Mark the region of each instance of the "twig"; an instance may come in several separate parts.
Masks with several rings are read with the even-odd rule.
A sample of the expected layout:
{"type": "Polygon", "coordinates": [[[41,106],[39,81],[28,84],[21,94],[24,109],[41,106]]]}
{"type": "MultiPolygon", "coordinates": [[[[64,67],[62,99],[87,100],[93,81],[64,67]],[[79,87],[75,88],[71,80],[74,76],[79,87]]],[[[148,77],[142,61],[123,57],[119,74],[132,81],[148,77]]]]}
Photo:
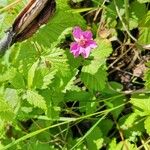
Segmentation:
{"type": "Polygon", "coordinates": [[[128,31],[130,29],[129,24],[129,0],[124,0],[125,8],[125,16],[127,27],[128,31]]]}
{"type": "Polygon", "coordinates": [[[127,33],[130,37],[130,38],[136,42],[137,42],[137,39],[134,37],[132,35],[126,26],[121,15],[120,14],[119,9],[117,5],[116,0],[114,0],[114,4],[119,18],[123,26],[127,33]]]}

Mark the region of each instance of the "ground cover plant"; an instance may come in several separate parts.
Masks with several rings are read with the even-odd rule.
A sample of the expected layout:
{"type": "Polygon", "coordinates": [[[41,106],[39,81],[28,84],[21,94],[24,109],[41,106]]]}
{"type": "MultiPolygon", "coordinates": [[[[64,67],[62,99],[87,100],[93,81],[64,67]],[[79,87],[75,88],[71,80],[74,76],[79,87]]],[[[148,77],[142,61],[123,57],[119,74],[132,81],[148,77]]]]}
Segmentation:
{"type": "MultiPolygon", "coordinates": [[[[51,17],[45,20],[43,14],[39,17],[41,24],[33,18],[35,22],[30,31],[37,29],[33,35],[25,30],[31,27],[28,22],[24,22],[24,24],[14,23],[16,17],[27,4],[29,0],[0,0],[0,39],[4,38],[8,32],[15,31],[16,35],[5,38],[5,42],[0,41],[1,56],[0,59],[0,150],[12,149],[23,150],[85,150],[146,150],[150,150],[150,61],[150,0],[56,0],[56,9],[51,17]],[[8,31],[12,24],[17,28],[8,31]],[[22,26],[26,24],[25,28],[22,26]]],[[[32,2],[40,2],[38,1],[29,1],[32,2]]]]}

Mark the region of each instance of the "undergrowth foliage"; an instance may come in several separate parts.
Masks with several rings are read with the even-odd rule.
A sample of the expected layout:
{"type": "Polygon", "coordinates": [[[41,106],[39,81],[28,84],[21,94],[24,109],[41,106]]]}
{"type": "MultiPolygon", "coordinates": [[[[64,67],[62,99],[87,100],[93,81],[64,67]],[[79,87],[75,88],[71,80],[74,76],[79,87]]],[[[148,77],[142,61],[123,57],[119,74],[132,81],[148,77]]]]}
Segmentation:
{"type": "MultiPolygon", "coordinates": [[[[80,149],[97,150],[101,149],[118,150],[124,149],[129,150],[143,149],[147,150],[150,149],[150,96],[149,92],[150,86],[150,75],[149,62],[150,56],[149,52],[150,46],[150,5],[149,0],[135,0],[131,1],[127,0],[86,0],[57,0],[57,8],[54,16],[47,24],[42,26],[32,37],[25,41],[14,45],[8,50],[4,57],[0,58],[0,150],[10,149],[33,150],[67,149],[69,150],[80,149]],[[78,57],[74,57],[70,50],[70,45],[73,40],[72,31],[77,25],[84,30],[92,30],[97,47],[92,50],[88,58],[78,57]]],[[[27,1],[23,0],[14,5],[14,0],[0,0],[0,37],[2,38],[18,13],[23,8],[27,1]]]]}

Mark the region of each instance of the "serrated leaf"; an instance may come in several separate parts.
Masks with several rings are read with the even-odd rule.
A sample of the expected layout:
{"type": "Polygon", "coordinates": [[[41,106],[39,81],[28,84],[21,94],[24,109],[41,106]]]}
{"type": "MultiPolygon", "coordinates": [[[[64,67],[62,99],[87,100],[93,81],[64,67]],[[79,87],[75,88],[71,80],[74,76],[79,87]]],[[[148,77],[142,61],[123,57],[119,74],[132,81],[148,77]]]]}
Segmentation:
{"type": "Polygon", "coordinates": [[[14,117],[14,115],[12,107],[1,97],[0,98],[0,118],[3,120],[11,121],[14,117]]]}
{"type": "Polygon", "coordinates": [[[47,109],[46,103],[43,97],[36,92],[35,91],[27,90],[26,98],[29,103],[35,107],[37,107],[43,109],[45,112],[47,109]]]}
{"type": "Polygon", "coordinates": [[[110,57],[110,55],[112,52],[113,51],[112,46],[109,40],[105,39],[98,39],[96,40],[98,47],[92,51],[91,56],[93,56],[95,60],[99,61],[101,64],[104,64],[105,62],[104,58],[105,60],[109,55],[110,57]]]}
{"type": "Polygon", "coordinates": [[[94,64],[91,64],[88,66],[83,67],[81,75],[81,79],[82,81],[88,89],[96,91],[100,91],[104,89],[105,87],[105,86],[107,79],[107,73],[105,67],[101,68],[98,69],[96,73],[95,70],[95,69],[93,65],[94,64]],[[94,74],[91,72],[95,72],[95,74],[94,74]]]}
{"type": "Polygon", "coordinates": [[[39,60],[37,60],[31,67],[28,72],[28,88],[31,88],[32,87],[35,74],[37,68],[39,63],[39,60]]]}
{"type": "Polygon", "coordinates": [[[135,144],[131,144],[128,140],[126,140],[123,142],[122,140],[123,146],[122,150],[126,150],[127,148],[127,146],[129,150],[138,150],[137,146],[135,144]],[[125,141],[126,144],[124,144],[125,141]]]}
{"type": "Polygon", "coordinates": [[[53,82],[52,81],[58,70],[52,67],[52,64],[47,60],[44,59],[46,58],[41,58],[40,62],[37,65],[34,71],[34,75],[32,79],[32,88],[39,89],[46,89],[48,86],[49,85],[53,82]]]}
{"type": "Polygon", "coordinates": [[[150,135],[150,116],[149,117],[148,116],[144,122],[144,125],[147,133],[150,135]]]}
{"type": "Polygon", "coordinates": [[[56,70],[52,70],[50,73],[45,76],[44,75],[42,89],[48,88],[47,87],[51,82],[52,84],[52,79],[53,79],[56,73],[56,70]]]}
{"type": "Polygon", "coordinates": [[[3,82],[11,80],[13,77],[14,79],[14,77],[16,73],[16,69],[12,68],[9,69],[5,72],[0,74],[0,82],[3,82]]]}
{"type": "Polygon", "coordinates": [[[88,88],[92,90],[99,91],[104,89],[107,79],[107,73],[106,71],[107,69],[105,65],[106,63],[106,58],[111,54],[112,50],[112,48],[110,42],[106,40],[100,40],[96,43],[98,43],[98,47],[92,51],[91,57],[93,57],[93,60],[89,61],[88,60],[86,65],[82,68],[81,79],[86,86],[88,88]]]}
{"type": "Polygon", "coordinates": [[[11,54],[13,55],[11,55],[13,62],[12,62],[14,66],[14,67],[18,68],[19,72],[21,72],[26,78],[27,80],[28,72],[31,67],[37,60],[36,55],[37,57],[37,53],[36,50],[32,44],[30,42],[26,41],[24,42],[20,44],[20,43],[16,45],[15,44],[12,48],[12,52],[11,54]],[[20,47],[17,46],[19,45],[20,47]],[[14,52],[14,56],[13,54],[14,52]]]}
{"type": "Polygon", "coordinates": [[[39,30],[39,34],[38,32],[33,38],[34,41],[38,41],[38,43],[44,45],[44,46],[48,46],[51,44],[49,43],[55,42],[61,33],[62,32],[67,28],[70,27],[77,25],[81,25],[80,26],[84,25],[85,22],[82,16],[81,18],[81,15],[77,14],[73,14],[73,13],[62,10],[58,8],[56,13],[55,14],[55,15],[51,21],[44,27],[39,30]]]}
{"type": "Polygon", "coordinates": [[[64,50],[62,49],[57,48],[53,47],[54,48],[49,49],[49,51],[48,55],[45,56],[45,59],[51,64],[51,68],[54,69],[55,69],[60,72],[63,76],[68,76],[68,74],[69,76],[68,71],[70,71],[69,66],[67,62],[67,58],[65,54],[64,55],[64,50]]]}
{"type": "Polygon", "coordinates": [[[16,71],[16,73],[15,73],[13,78],[10,79],[10,83],[17,89],[24,89],[25,88],[25,84],[22,74],[16,71]]]}
{"type": "Polygon", "coordinates": [[[121,128],[125,130],[133,126],[134,123],[137,119],[138,115],[135,113],[131,113],[125,120],[123,124],[122,123],[121,128]]]}
{"type": "Polygon", "coordinates": [[[143,18],[143,17],[147,12],[147,10],[145,4],[140,4],[139,2],[135,1],[130,4],[129,13],[130,11],[129,16],[129,20],[126,21],[129,21],[129,25],[130,29],[131,30],[137,27],[138,27],[139,24],[143,18]]]}
{"type": "Polygon", "coordinates": [[[123,146],[123,143],[119,142],[121,143],[117,143],[116,140],[117,139],[112,139],[112,140],[109,145],[109,150],[121,150],[123,146]]]}
{"type": "Polygon", "coordinates": [[[74,88],[74,82],[76,78],[77,73],[78,75],[79,70],[75,69],[74,68],[74,72],[73,70],[71,74],[69,72],[68,77],[65,81],[67,82],[64,82],[64,86],[65,84],[63,92],[66,93],[66,91],[68,91],[72,89],[73,86],[74,88]]]}
{"type": "Polygon", "coordinates": [[[86,102],[88,101],[88,98],[89,100],[92,99],[92,94],[89,94],[91,93],[84,91],[79,90],[81,89],[77,90],[73,89],[69,91],[67,91],[67,93],[65,95],[65,99],[64,97],[65,102],[73,101],[86,102]]]}
{"type": "Polygon", "coordinates": [[[17,90],[9,88],[8,87],[5,91],[4,95],[5,99],[9,105],[13,108],[16,113],[17,111],[17,110],[20,105],[19,104],[20,102],[19,97],[17,91],[17,90]]]}
{"type": "Polygon", "coordinates": [[[136,98],[131,98],[131,102],[134,106],[135,110],[135,113],[137,113],[142,116],[149,115],[150,115],[150,97],[149,97],[142,95],[140,97],[140,95],[136,98]]]}

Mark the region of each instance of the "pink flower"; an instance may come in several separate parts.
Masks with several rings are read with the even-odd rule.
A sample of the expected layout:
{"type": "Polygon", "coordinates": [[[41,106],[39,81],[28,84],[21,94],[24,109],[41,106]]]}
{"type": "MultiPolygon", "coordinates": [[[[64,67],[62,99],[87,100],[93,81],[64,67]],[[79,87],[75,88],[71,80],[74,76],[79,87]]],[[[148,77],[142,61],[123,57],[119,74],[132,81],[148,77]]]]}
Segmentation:
{"type": "Polygon", "coordinates": [[[75,42],[72,42],[70,46],[71,53],[75,56],[73,57],[77,57],[81,54],[84,58],[87,58],[89,55],[92,49],[97,47],[97,45],[95,41],[94,41],[92,36],[93,36],[92,32],[90,31],[82,31],[80,27],[75,27],[73,30],[73,35],[75,42]]]}

